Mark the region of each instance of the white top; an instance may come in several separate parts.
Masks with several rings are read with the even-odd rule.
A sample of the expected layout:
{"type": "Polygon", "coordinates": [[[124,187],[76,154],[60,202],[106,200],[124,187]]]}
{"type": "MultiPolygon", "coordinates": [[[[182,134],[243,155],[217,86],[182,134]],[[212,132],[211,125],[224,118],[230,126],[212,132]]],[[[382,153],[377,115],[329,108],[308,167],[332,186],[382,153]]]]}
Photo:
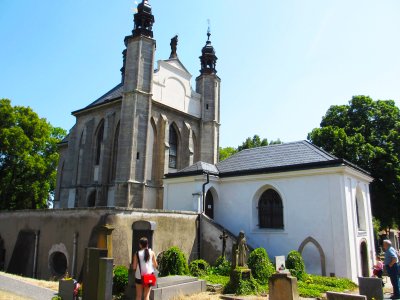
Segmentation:
{"type": "Polygon", "coordinates": [[[154,268],[151,253],[152,253],[151,249],[149,249],[150,257],[149,261],[147,262],[144,261],[144,249],[138,251],[139,257],[139,259],[137,267],[135,273],[135,278],[137,279],[141,279],[141,275],[154,273],[154,268]],[[140,269],[139,266],[139,262],[140,264],[140,269]],[[139,270],[141,270],[141,274],[140,272],[139,270]]]}

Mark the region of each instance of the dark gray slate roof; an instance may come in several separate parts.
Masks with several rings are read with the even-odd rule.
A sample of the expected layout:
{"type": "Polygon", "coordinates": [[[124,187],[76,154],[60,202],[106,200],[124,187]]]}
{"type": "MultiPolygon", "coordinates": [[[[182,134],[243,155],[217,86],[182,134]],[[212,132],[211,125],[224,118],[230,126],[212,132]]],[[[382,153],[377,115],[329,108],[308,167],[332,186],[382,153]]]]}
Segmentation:
{"type": "Polygon", "coordinates": [[[306,141],[299,141],[301,142],[296,142],[273,145],[248,149],[242,151],[217,164],[218,170],[223,173],[247,170],[251,170],[271,168],[299,165],[313,163],[332,161],[337,159],[336,157],[326,152],[312,144],[306,141]]]}
{"type": "Polygon", "coordinates": [[[368,174],[367,172],[352,164],[344,160],[334,156],[307,141],[294,142],[248,149],[242,151],[221,162],[214,166],[217,170],[213,170],[208,163],[207,169],[201,166],[205,163],[199,162],[176,173],[167,174],[166,177],[175,177],[186,176],[211,172],[209,173],[223,177],[264,173],[281,172],[294,170],[318,168],[323,167],[331,167],[345,164],[362,172],[368,174]]]}
{"type": "Polygon", "coordinates": [[[218,175],[218,170],[216,166],[211,164],[199,161],[194,164],[183,169],[178,172],[179,173],[184,173],[187,175],[193,173],[193,174],[202,173],[208,173],[216,175],[218,175]]]}
{"type": "Polygon", "coordinates": [[[103,104],[122,97],[123,88],[123,84],[121,83],[120,83],[112,89],[90,104],[84,108],[73,112],[73,114],[99,105],[103,104]]]}

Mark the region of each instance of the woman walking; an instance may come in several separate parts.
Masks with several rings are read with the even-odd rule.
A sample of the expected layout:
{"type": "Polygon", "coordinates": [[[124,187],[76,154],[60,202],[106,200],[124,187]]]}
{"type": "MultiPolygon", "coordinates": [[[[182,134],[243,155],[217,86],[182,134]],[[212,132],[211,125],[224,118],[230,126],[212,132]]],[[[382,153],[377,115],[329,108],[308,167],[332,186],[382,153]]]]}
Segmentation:
{"type": "Polygon", "coordinates": [[[133,261],[133,268],[135,275],[136,296],[136,300],[141,300],[143,295],[143,300],[149,300],[151,286],[144,284],[143,279],[144,275],[154,274],[155,269],[159,267],[158,266],[154,252],[148,248],[148,239],[144,237],[139,240],[139,246],[140,250],[135,254],[133,261]]]}

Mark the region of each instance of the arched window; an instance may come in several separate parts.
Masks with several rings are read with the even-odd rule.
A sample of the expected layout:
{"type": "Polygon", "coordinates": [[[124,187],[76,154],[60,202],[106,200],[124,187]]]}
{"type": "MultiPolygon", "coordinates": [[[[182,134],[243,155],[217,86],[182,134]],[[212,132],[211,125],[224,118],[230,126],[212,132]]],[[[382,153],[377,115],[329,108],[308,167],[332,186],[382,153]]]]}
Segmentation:
{"type": "Polygon", "coordinates": [[[104,133],[104,123],[103,121],[99,128],[97,132],[96,143],[96,152],[95,161],[95,165],[99,165],[100,161],[101,151],[103,141],[104,133]]]}
{"type": "Polygon", "coordinates": [[[283,218],[283,208],[282,199],[276,191],[272,189],[267,189],[261,196],[259,200],[258,206],[259,216],[259,227],[261,228],[280,229],[284,229],[283,218]]]}
{"type": "Polygon", "coordinates": [[[358,191],[357,194],[355,201],[356,207],[356,212],[357,226],[359,231],[366,231],[366,227],[365,208],[362,193],[361,191],[358,191]]]}
{"type": "Polygon", "coordinates": [[[174,127],[171,124],[169,131],[169,168],[176,169],[177,169],[178,153],[178,136],[176,131],[174,127]]]}
{"type": "Polygon", "coordinates": [[[88,205],[86,206],[90,207],[94,207],[96,204],[96,191],[92,191],[88,198],[88,205]]]}

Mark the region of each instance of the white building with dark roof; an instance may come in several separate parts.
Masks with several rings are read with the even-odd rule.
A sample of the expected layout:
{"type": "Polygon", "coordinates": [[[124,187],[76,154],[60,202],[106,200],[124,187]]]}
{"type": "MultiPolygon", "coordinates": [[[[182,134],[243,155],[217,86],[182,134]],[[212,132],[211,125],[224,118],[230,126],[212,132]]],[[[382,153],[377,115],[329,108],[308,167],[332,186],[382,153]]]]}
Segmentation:
{"type": "Polygon", "coordinates": [[[367,172],[345,160],[337,158],[306,141],[300,141],[245,150],[215,165],[199,162],[178,172],[167,175],[164,181],[164,210],[203,211],[201,195],[205,195],[204,200],[204,213],[236,235],[241,230],[245,231],[248,242],[252,247],[265,247],[271,257],[285,255],[292,249],[300,251],[306,263],[307,272],[316,274],[341,276],[356,280],[358,276],[368,276],[374,260],[374,245],[369,187],[372,178],[367,172]]]}

